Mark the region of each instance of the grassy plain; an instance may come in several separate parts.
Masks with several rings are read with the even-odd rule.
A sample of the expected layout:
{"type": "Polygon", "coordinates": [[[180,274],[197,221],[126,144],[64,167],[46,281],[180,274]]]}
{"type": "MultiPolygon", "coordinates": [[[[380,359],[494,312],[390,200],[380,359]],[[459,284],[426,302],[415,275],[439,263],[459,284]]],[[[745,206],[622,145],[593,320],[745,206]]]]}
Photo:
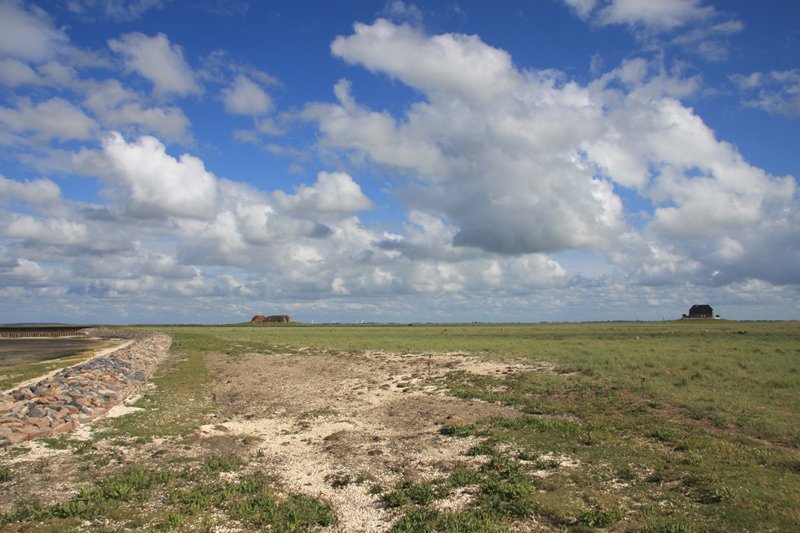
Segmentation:
{"type": "MultiPolygon", "coordinates": [[[[232,359],[246,353],[307,355],[320,352],[347,359],[366,351],[413,353],[466,352],[489,360],[546,363],[553,371],[526,371],[493,378],[459,371],[433,381],[455,397],[507,404],[521,415],[445,426],[441,432],[451,438],[479,437],[470,454],[482,460],[429,479],[405,479],[393,485],[371,487],[385,507],[396,510],[395,531],[503,531],[507,530],[580,531],[596,530],[667,532],[714,531],[790,531],[800,522],[800,322],[736,322],[715,320],[647,323],[367,326],[231,326],[159,329],[173,336],[172,352],[153,380],[157,388],[136,403],[144,410],[97,424],[93,446],[150,444],[161,438],[189,451],[196,443],[195,432],[218,409],[207,391],[214,378],[205,365],[209,353],[232,359]],[[470,494],[469,504],[453,510],[439,503],[460,491],[470,494]]],[[[175,455],[146,469],[120,461],[116,469],[85,468],[87,489],[68,502],[13,511],[0,516],[0,527],[35,531],[37,522],[56,529],[110,512],[123,527],[189,530],[232,522],[246,529],[271,527],[278,530],[337,528],[329,503],[282,490],[280,480],[246,475],[236,479],[225,478],[220,471],[241,469],[243,462],[233,447],[223,456],[214,453],[175,455]],[[150,522],[141,515],[146,501],[150,522]]],[[[13,484],[18,473],[13,465],[1,465],[0,489],[13,484]]],[[[91,445],[59,440],[92,461],[91,445]]]]}

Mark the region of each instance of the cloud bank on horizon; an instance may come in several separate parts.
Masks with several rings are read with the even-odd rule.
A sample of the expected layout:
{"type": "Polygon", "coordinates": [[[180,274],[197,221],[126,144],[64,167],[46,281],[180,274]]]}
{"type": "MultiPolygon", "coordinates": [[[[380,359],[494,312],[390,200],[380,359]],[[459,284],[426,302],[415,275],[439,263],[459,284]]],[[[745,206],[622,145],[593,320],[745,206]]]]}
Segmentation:
{"type": "Polygon", "coordinates": [[[710,303],[731,318],[800,318],[800,220],[794,151],[781,156],[791,163],[750,162],[745,147],[760,155],[765,149],[745,131],[766,123],[798,134],[800,30],[784,37],[785,60],[748,68],[730,59],[734,48],[743,55],[748,13],[729,12],[705,0],[562,0],[515,13],[518,25],[545,14],[585,33],[574,47],[589,50],[582,71],[548,50],[548,34],[534,34],[507,50],[475,31],[461,31],[474,6],[466,2],[455,9],[398,2],[369,4],[312,29],[328,45],[308,53],[309,42],[257,55],[248,43],[243,16],[263,26],[311,23],[246,4],[228,11],[212,1],[194,11],[188,30],[169,25],[188,9],[155,0],[122,6],[105,0],[75,0],[67,5],[1,0],[0,11],[0,322],[40,320],[79,322],[231,322],[262,312],[286,312],[306,321],[409,321],[658,319],[677,316],[693,303],[710,303]],[[605,34],[616,36],[623,52],[602,48],[605,34]],[[713,129],[701,114],[704,109],[721,127],[713,129]],[[200,28],[204,22],[218,29],[219,37],[200,28]],[[538,46],[542,51],[532,63],[526,54],[538,46]]]}

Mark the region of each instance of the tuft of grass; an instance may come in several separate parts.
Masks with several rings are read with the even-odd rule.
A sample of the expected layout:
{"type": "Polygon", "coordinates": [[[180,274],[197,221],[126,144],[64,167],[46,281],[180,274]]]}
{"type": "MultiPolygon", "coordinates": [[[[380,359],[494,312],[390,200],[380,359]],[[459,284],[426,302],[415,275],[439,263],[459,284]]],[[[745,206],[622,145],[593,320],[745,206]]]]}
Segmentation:
{"type": "Polygon", "coordinates": [[[169,531],[175,529],[180,528],[188,518],[185,514],[178,512],[174,511],[170,511],[165,515],[161,524],[161,528],[169,531]]]}
{"type": "Polygon", "coordinates": [[[479,491],[476,499],[478,507],[491,515],[514,518],[525,518],[531,516],[534,510],[532,497],[533,489],[522,464],[515,460],[501,455],[496,454],[490,456],[489,461],[481,467],[480,471],[483,475],[479,485],[479,491]]]}
{"type": "Polygon", "coordinates": [[[190,487],[178,489],[172,492],[170,499],[173,505],[180,509],[183,515],[191,515],[207,513],[216,508],[220,504],[219,494],[214,491],[209,491],[206,486],[201,484],[190,487]]]}
{"type": "Polygon", "coordinates": [[[203,468],[204,471],[210,474],[217,474],[221,472],[232,472],[240,470],[245,463],[242,458],[234,454],[229,454],[225,455],[218,455],[207,458],[204,463],[203,468]]]}
{"type": "Polygon", "coordinates": [[[339,415],[339,413],[336,409],[330,408],[319,408],[303,413],[300,418],[305,420],[328,417],[333,416],[339,415]]]}
{"type": "Polygon", "coordinates": [[[5,483],[10,481],[13,479],[13,475],[11,470],[9,468],[5,467],[0,467],[0,483],[5,483]]]}
{"type": "Polygon", "coordinates": [[[597,508],[586,512],[581,515],[578,520],[578,523],[593,528],[606,528],[623,519],[626,514],[624,510],[620,508],[608,511],[597,508]]]}
{"type": "Polygon", "coordinates": [[[474,433],[477,426],[476,424],[448,424],[441,427],[439,432],[443,435],[459,437],[464,437],[472,435],[474,433]]]}
{"type": "Polygon", "coordinates": [[[423,481],[419,482],[407,479],[401,482],[395,489],[381,496],[381,500],[387,507],[394,508],[401,507],[412,504],[421,506],[425,506],[433,501],[435,497],[434,487],[432,483],[423,481]]]}
{"type": "MultiPolygon", "coordinates": [[[[89,520],[108,514],[110,510],[141,496],[156,485],[162,485],[168,482],[171,476],[168,472],[156,472],[139,467],[131,467],[92,488],[81,490],[78,495],[69,500],[49,506],[43,506],[37,502],[28,503],[11,512],[0,515],[0,527],[16,523],[32,523],[45,521],[78,519],[89,520]]],[[[53,531],[66,529],[53,524],[53,531]]]]}
{"type": "Polygon", "coordinates": [[[449,483],[454,487],[462,487],[477,484],[480,479],[479,473],[469,468],[461,466],[457,466],[449,473],[449,483]]]}
{"type": "Polygon", "coordinates": [[[173,474],[167,471],[154,471],[137,466],[133,466],[114,476],[108,480],[103,482],[96,491],[90,493],[90,495],[109,500],[129,501],[141,492],[151,488],[156,485],[163,485],[167,483],[173,474]]]}
{"type": "Polygon", "coordinates": [[[259,478],[251,477],[228,487],[231,496],[244,495],[245,497],[226,503],[225,507],[230,518],[253,528],[263,528],[268,527],[272,530],[283,531],[299,531],[331,526],[336,523],[336,518],[330,505],[305,495],[298,494],[278,495],[259,478]]]}
{"type": "Polygon", "coordinates": [[[299,494],[282,492],[271,485],[265,476],[252,475],[230,482],[222,483],[214,476],[239,462],[226,456],[221,462],[212,458],[199,465],[187,465],[183,475],[137,467],[130,467],[92,487],[86,488],[70,500],[50,506],[32,502],[0,516],[0,529],[4,530],[13,524],[23,531],[44,524],[52,531],[72,530],[82,522],[84,528],[91,523],[90,529],[107,529],[108,523],[102,525],[99,521],[113,520],[113,530],[192,529],[203,528],[210,520],[220,518],[237,521],[239,526],[249,530],[306,531],[335,525],[336,518],[329,503],[299,494]]]}
{"type": "Polygon", "coordinates": [[[39,442],[52,449],[59,450],[73,449],[77,453],[86,453],[94,444],[94,440],[77,440],[68,438],[67,433],[54,438],[41,439],[39,442]]]}
{"type": "Polygon", "coordinates": [[[391,532],[396,533],[435,532],[444,533],[458,533],[476,531],[491,533],[502,533],[514,531],[507,526],[480,512],[471,511],[447,512],[426,508],[415,509],[401,517],[392,527],[391,532]]]}

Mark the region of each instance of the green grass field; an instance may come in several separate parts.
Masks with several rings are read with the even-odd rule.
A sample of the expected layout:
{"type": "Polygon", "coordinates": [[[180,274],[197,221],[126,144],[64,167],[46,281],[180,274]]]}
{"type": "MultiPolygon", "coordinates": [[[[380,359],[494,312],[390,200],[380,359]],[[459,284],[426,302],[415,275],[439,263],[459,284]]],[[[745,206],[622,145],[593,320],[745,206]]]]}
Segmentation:
{"type": "MultiPolygon", "coordinates": [[[[369,350],[416,353],[461,351],[491,359],[547,362],[555,372],[532,371],[491,378],[465,373],[450,374],[439,383],[455,396],[503,403],[517,408],[522,416],[445,427],[448,438],[482,437],[470,453],[485,458],[480,467],[458,469],[436,480],[406,480],[394,486],[374,487],[386,506],[398,510],[394,531],[506,531],[532,524],[544,531],[585,531],[596,530],[664,532],[717,531],[792,531],[800,524],[800,322],[739,322],[711,320],[652,323],[604,323],[515,325],[313,326],[236,326],[158,328],[173,336],[172,354],[154,379],[159,391],[140,400],[143,411],[99,424],[99,435],[109,438],[190,434],[215,408],[205,392],[212,379],[204,365],[206,354],[291,353],[325,352],[343,357],[369,350]],[[467,486],[475,496],[469,507],[455,511],[438,508],[436,502],[467,486]],[[559,463],[566,456],[573,463],[568,468],[559,463]]],[[[205,490],[216,495],[207,512],[242,513],[241,481],[227,487],[208,485],[205,490]],[[225,489],[233,500],[224,501],[225,489]]],[[[301,530],[336,523],[324,503],[307,500],[298,509],[301,530]]],[[[162,509],[165,518],[159,527],[176,529],[195,527],[197,523],[162,509]]],[[[181,481],[171,497],[185,507],[192,487],[181,481]]],[[[270,514],[249,523],[267,527],[270,514]]],[[[98,481],[99,496],[112,480],[98,481]]],[[[158,482],[171,487],[178,475],[158,482]]],[[[260,482],[259,494],[274,490],[260,482]]],[[[284,516],[275,528],[287,527],[284,516]]]]}

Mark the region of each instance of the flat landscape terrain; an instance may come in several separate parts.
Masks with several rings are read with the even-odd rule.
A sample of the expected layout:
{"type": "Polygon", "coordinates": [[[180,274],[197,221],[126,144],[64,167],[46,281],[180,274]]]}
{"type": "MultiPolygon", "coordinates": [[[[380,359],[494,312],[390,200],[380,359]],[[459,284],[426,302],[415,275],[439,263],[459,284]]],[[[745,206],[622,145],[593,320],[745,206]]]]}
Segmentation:
{"type": "Polygon", "coordinates": [[[55,439],[26,444],[0,454],[0,528],[4,531],[126,530],[223,531],[584,531],[599,530],[669,532],[714,531],[789,531],[800,519],[800,322],[680,321],[682,322],[504,325],[324,326],[285,325],[158,328],[174,337],[171,352],[141,396],[96,423],[55,439]]]}

